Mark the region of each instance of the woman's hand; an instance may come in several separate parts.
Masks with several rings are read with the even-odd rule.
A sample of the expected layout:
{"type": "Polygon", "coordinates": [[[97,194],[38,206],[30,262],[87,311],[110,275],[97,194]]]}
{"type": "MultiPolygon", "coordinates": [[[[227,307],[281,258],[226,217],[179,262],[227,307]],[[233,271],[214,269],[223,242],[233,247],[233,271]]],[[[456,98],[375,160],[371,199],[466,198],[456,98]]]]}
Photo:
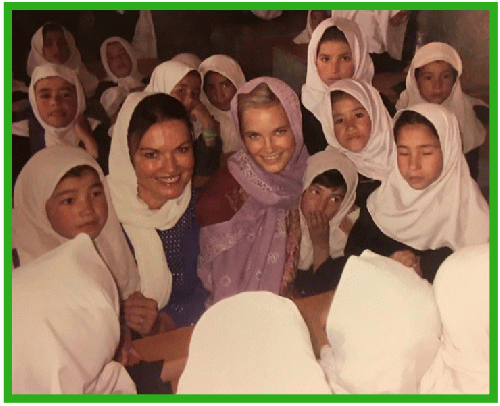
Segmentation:
{"type": "Polygon", "coordinates": [[[406,266],[413,268],[418,275],[422,277],[422,272],[420,266],[420,257],[416,255],[410,250],[401,250],[395,252],[391,255],[389,257],[406,266]]]}
{"type": "Polygon", "coordinates": [[[144,336],[151,334],[153,327],[157,321],[158,311],[158,304],[154,299],[146,298],[142,293],[137,291],[131,294],[124,302],[124,312],[125,322],[127,326],[144,336]]]}
{"type": "Polygon", "coordinates": [[[91,133],[87,120],[82,112],[77,118],[75,122],[75,129],[79,140],[83,142],[84,146],[87,151],[94,159],[98,159],[98,149],[97,144],[94,138],[91,133]]]}

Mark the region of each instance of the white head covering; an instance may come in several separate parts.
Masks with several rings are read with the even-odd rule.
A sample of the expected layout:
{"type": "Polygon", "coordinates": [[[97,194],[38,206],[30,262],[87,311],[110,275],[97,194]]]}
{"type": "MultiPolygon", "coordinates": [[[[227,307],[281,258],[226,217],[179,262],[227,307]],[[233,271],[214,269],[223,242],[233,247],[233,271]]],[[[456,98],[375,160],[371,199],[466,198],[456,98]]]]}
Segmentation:
{"type": "MultiPolygon", "coordinates": [[[[99,82],[96,76],[90,73],[84,65],[81,60],[80,52],[76,46],[75,40],[72,34],[64,27],[60,26],[62,30],[70,51],[70,57],[63,65],[75,71],[84,89],[86,97],[92,96],[99,82]]],[[[48,62],[43,55],[43,25],[34,34],[31,41],[31,48],[27,62],[27,74],[31,77],[35,68],[48,62]]]]}
{"type": "Polygon", "coordinates": [[[93,158],[83,149],[62,145],[41,149],[29,160],[20,173],[14,189],[13,230],[13,247],[17,250],[21,265],[27,264],[49,251],[66,242],[67,238],[60,235],[53,229],[48,219],[46,211],[46,202],[50,198],[61,178],[71,169],[80,165],[88,165],[96,170],[103,185],[108,205],[108,216],[106,224],[100,234],[95,240],[96,247],[114,276],[123,299],[139,288],[139,277],[136,265],[111,202],[108,186],[102,170],[93,158]]]}
{"type": "Polygon", "coordinates": [[[369,178],[380,180],[384,179],[391,167],[392,161],[395,155],[395,144],[392,129],[392,120],[382,100],[378,91],[368,83],[352,79],[341,79],[330,86],[330,91],[325,94],[323,103],[318,118],[321,123],[328,144],[340,150],[356,164],[358,172],[369,178]],[[331,98],[331,91],[340,90],[352,96],[362,104],[369,114],[371,122],[371,132],[370,137],[365,147],[359,152],[353,152],[341,146],[336,137],[334,131],[331,98]]]}
{"type": "MultiPolygon", "coordinates": [[[[293,39],[293,42],[297,44],[306,44],[310,41],[313,30],[311,24],[311,10],[309,10],[307,16],[306,28],[298,35],[293,39]]],[[[331,12],[327,11],[326,11],[330,16],[331,12]]]]}
{"type": "Polygon", "coordinates": [[[489,394],[489,369],[490,365],[489,348],[489,244],[464,248],[454,253],[445,260],[440,267],[433,282],[434,291],[443,324],[442,344],[434,362],[422,379],[420,387],[420,393],[461,394],[489,394]]]}
{"type": "Polygon", "coordinates": [[[484,103],[465,94],[461,88],[460,79],[462,72],[462,62],[459,55],[454,48],[447,44],[439,42],[434,42],[425,45],[416,51],[408,72],[406,79],[406,90],[401,94],[400,98],[396,104],[398,110],[413,106],[413,105],[426,102],[420,94],[415,75],[415,70],[429,63],[440,60],[449,63],[458,73],[458,75],[450,95],[441,105],[447,108],[454,113],[458,120],[462,141],[462,150],[466,153],[478,147],[484,143],[486,135],[486,129],[478,119],[473,109],[474,105],[483,104],[484,103]]]}
{"type": "MultiPolygon", "coordinates": [[[[435,104],[426,103],[413,106],[407,109],[419,113],[430,121],[436,129],[439,137],[443,159],[443,169],[437,180],[423,190],[413,190],[401,175],[395,159],[391,170],[387,178],[378,189],[371,194],[367,201],[367,207],[374,221],[383,233],[394,239],[418,250],[435,249],[445,246],[455,250],[465,246],[481,244],[489,241],[489,208],[476,183],[471,177],[465,158],[460,148],[460,137],[457,118],[445,108],[435,104]]],[[[402,113],[398,112],[396,119],[402,113]]]]}
{"type": "Polygon", "coordinates": [[[197,70],[179,61],[170,60],[162,63],[155,68],[151,76],[150,81],[145,90],[147,92],[170,94],[173,89],[177,84],[181,80],[191,71],[197,71],[197,70]]]}
{"type": "Polygon", "coordinates": [[[323,373],[314,355],[308,329],[300,313],[294,303],[288,299],[269,292],[244,292],[220,301],[206,311],[195,326],[190,343],[187,363],[179,382],[177,393],[190,394],[331,394],[323,373]]]}
{"type": "Polygon", "coordinates": [[[387,257],[380,256],[367,250],[359,257],[351,256],[345,266],[327,317],[326,332],[330,345],[322,347],[320,363],[324,369],[334,393],[362,393],[367,394],[390,393],[417,393],[420,380],[433,361],[440,345],[441,323],[431,284],[420,277],[413,270],[387,257]]]}
{"type": "Polygon", "coordinates": [[[193,69],[198,69],[202,61],[198,56],[193,53],[180,53],[171,58],[172,61],[177,61],[182,63],[192,68],[193,69]]]}
{"type": "Polygon", "coordinates": [[[123,365],[112,360],[120,339],[118,291],[109,271],[86,234],[81,234],[26,266],[13,270],[12,282],[12,394],[39,394],[136,393],[135,386],[123,365]]]}
{"type": "Polygon", "coordinates": [[[137,177],[130,158],[127,137],[130,120],[133,113],[138,104],[146,97],[152,95],[145,92],[134,92],[127,97],[118,115],[113,132],[109,161],[109,172],[108,179],[113,203],[119,218],[133,246],[141,280],[141,292],[147,297],[156,300],[160,309],[168,303],[172,287],[172,276],[168,266],[165,253],[159,236],[156,229],[164,230],[172,228],[183,215],[189,204],[191,197],[191,181],[186,187],[180,197],[166,202],[160,209],[154,210],[138,198],[137,185],[137,177]]]}
{"type": "MultiPolygon", "coordinates": [[[[230,111],[222,111],[210,103],[204,91],[204,85],[202,85],[201,100],[213,116],[220,124],[220,134],[223,144],[223,153],[236,151],[242,147],[242,143],[241,138],[232,118],[230,111]]],[[[246,82],[245,77],[238,63],[231,57],[224,55],[213,55],[203,61],[199,67],[199,71],[202,77],[202,81],[204,82],[206,74],[211,71],[221,74],[231,81],[237,90],[246,82]]]]}
{"type": "MultiPolygon", "coordinates": [[[[327,146],[325,150],[317,153],[308,158],[307,165],[303,180],[303,190],[305,191],[311,184],[314,178],[326,171],[333,169],[338,170],[342,175],[347,185],[347,191],[338,211],[330,221],[330,235],[329,239],[330,251],[330,257],[335,258],[342,256],[345,245],[347,241],[347,235],[339,227],[341,222],[353,206],[356,195],[356,191],[358,180],[358,175],[356,167],[346,156],[331,146],[327,146]]],[[[308,269],[313,263],[313,248],[307,224],[302,212],[300,212],[302,233],[300,249],[300,256],[298,266],[299,269],[308,269]]]]}
{"type": "Polygon", "coordinates": [[[86,106],[85,101],[85,96],[81,85],[74,71],[62,65],[46,64],[37,67],[34,69],[29,89],[29,100],[33,110],[34,115],[45,130],[45,143],[46,147],[52,146],[58,144],[65,143],[73,146],[77,146],[79,141],[75,127],[75,123],[78,116],[85,111],[86,106]],[[60,77],[76,87],[77,101],[77,110],[74,118],[68,126],[61,128],[57,128],[49,125],[40,116],[36,100],[35,89],[36,84],[39,80],[56,76],[60,77]]]}
{"type": "Polygon", "coordinates": [[[302,102],[307,109],[317,116],[325,95],[330,89],[320,78],[317,70],[316,59],[319,41],[326,30],[332,26],[337,26],[339,30],[343,32],[351,49],[353,60],[355,67],[353,78],[370,83],[371,83],[374,75],[374,66],[369,54],[367,46],[366,38],[357,25],[352,21],[340,18],[336,19],[328,18],[320,23],[313,33],[308,48],[308,55],[306,81],[302,88],[302,102]]]}

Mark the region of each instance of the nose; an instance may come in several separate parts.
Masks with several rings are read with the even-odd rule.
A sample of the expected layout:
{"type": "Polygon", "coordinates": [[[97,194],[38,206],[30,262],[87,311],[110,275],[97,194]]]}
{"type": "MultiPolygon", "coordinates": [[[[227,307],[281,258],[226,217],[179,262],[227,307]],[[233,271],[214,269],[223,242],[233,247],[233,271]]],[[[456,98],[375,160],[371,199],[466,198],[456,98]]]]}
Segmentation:
{"type": "Polygon", "coordinates": [[[340,69],[340,61],[336,60],[333,60],[331,64],[331,72],[334,76],[338,75],[338,73],[340,69]]]}
{"type": "Polygon", "coordinates": [[[224,96],[224,93],[222,87],[221,88],[220,86],[216,88],[216,97],[217,101],[219,101],[223,100],[224,96]]]}
{"type": "Polygon", "coordinates": [[[442,79],[440,78],[435,78],[432,82],[433,89],[436,90],[440,90],[442,87],[442,79]]]}
{"type": "Polygon", "coordinates": [[[273,137],[271,136],[266,136],[268,137],[264,137],[264,148],[265,152],[271,154],[274,150],[274,144],[273,137]]]}
{"type": "Polygon", "coordinates": [[[177,166],[176,158],[175,158],[174,154],[167,154],[163,157],[162,166],[162,170],[167,174],[172,174],[176,172],[177,166]]]}
{"type": "Polygon", "coordinates": [[[83,215],[93,214],[95,212],[92,200],[92,198],[90,195],[83,199],[82,200],[80,207],[80,213],[83,215]]]}
{"type": "Polygon", "coordinates": [[[419,154],[410,154],[409,161],[409,167],[411,170],[415,170],[420,169],[421,165],[421,160],[419,154]]]}

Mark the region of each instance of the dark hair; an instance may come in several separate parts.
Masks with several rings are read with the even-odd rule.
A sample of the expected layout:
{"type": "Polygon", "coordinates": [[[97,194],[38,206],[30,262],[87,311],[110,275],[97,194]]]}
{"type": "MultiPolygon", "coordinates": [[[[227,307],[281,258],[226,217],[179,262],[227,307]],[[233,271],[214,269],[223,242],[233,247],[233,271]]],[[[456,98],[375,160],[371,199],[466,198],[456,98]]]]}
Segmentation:
{"type": "Polygon", "coordinates": [[[334,189],[343,188],[346,193],[347,189],[347,185],[345,180],[339,170],[335,169],[330,169],[318,175],[312,180],[311,184],[318,184],[327,188],[334,189]]]}
{"type": "Polygon", "coordinates": [[[100,178],[98,172],[92,167],[88,165],[79,165],[74,167],[69,170],[63,175],[59,181],[60,182],[68,178],[73,177],[81,177],[84,171],[90,171],[92,172],[99,178],[100,178]]]}
{"type": "MultiPolygon", "coordinates": [[[[452,70],[452,74],[453,74],[454,81],[456,81],[458,76],[458,72],[452,65],[445,61],[443,61],[449,64],[452,70]]],[[[415,78],[417,80],[420,73],[423,66],[422,67],[416,68],[414,72],[415,78]]],[[[438,60],[437,60],[435,61],[440,61],[438,60]]]]}
{"type": "Polygon", "coordinates": [[[318,43],[316,54],[316,58],[318,56],[320,47],[324,42],[331,41],[345,42],[345,43],[349,44],[343,32],[336,26],[331,26],[325,30],[318,43]]]}
{"type": "Polygon", "coordinates": [[[344,91],[340,90],[335,90],[331,92],[330,96],[331,100],[331,104],[332,104],[347,97],[350,97],[356,99],[352,95],[344,91]]]}
{"type": "Polygon", "coordinates": [[[64,35],[64,31],[63,28],[60,24],[53,22],[49,22],[45,24],[44,24],[42,28],[43,39],[49,31],[50,32],[55,31],[59,31],[63,33],[64,35]]]}
{"type": "Polygon", "coordinates": [[[157,93],[146,97],[138,103],[131,117],[128,130],[127,136],[130,158],[132,159],[144,135],[153,124],[168,120],[180,120],[185,123],[191,135],[191,141],[193,141],[193,126],[189,114],[180,101],[170,95],[161,93],[157,93]]]}
{"type": "Polygon", "coordinates": [[[399,134],[402,128],[407,125],[416,124],[421,124],[427,126],[439,141],[439,136],[437,131],[434,125],[427,118],[423,116],[419,113],[411,110],[404,110],[401,114],[397,119],[394,126],[394,135],[396,142],[399,134]]]}

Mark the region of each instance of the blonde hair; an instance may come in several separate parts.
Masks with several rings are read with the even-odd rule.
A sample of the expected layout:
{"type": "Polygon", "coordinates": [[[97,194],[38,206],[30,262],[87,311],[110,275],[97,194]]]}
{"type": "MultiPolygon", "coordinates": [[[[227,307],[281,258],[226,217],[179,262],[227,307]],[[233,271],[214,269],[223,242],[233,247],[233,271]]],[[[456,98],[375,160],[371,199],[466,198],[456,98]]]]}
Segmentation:
{"type": "Polygon", "coordinates": [[[237,112],[239,121],[241,126],[242,117],[243,113],[246,109],[251,108],[268,107],[275,104],[281,105],[280,99],[276,96],[265,82],[262,82],[253,89],[248,93],[241,93],[237,95],[237,112]]]}

